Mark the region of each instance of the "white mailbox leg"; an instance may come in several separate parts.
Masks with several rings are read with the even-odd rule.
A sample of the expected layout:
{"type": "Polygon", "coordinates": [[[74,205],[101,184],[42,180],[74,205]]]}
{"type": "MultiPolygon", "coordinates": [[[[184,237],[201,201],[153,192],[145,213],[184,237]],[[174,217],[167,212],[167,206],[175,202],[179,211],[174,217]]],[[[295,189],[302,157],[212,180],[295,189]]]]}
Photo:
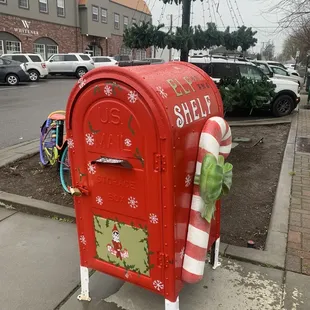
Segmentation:
{"type": "Polygon", "coordinates": [[[212,268],[215,270],[217,267],[221,266],[221,263],[219,261],[219,254],[220,242],[220,238],[218,238],[215,243],[214,259],[214,263],[212,268]]]}
{"type": "Polygon", "coordinates": [[[177,310],[181,309],[179,307],[179,296],[175,302],[172,302],[166,299],[165,302],[165,310],[177,310]]]}
{"type": "Polygon", "coordinates": [[[89,295],[89,272],[87,267],[80,266],[81,285],[81,294],[76,298],[80,301],[91,301],[91,299],[89,295]]]}

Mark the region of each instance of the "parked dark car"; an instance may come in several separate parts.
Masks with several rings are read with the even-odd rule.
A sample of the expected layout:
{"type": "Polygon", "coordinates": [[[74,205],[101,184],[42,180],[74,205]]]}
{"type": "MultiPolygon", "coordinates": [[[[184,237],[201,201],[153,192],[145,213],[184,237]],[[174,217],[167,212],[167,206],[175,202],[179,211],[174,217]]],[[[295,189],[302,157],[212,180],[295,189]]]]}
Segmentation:
{"type": "Polygon", "coordinates": [[[119,63],[119,67],[137,66],[148,65],[152,64],[151,63],[150,61],[134,60],[131,60],[130,56],[126,55],[117,55],[113,57],[119,63]]]}
{"type": "Polygon", "coordinates": [[[0,83],[5,83],[11,86],[13,86],[17,85],[21,82],[25,82],[29,81],[29,75],[26,71],[25,65],[22,63],[16,61],[5,59],[0,58],[0,83]]]}

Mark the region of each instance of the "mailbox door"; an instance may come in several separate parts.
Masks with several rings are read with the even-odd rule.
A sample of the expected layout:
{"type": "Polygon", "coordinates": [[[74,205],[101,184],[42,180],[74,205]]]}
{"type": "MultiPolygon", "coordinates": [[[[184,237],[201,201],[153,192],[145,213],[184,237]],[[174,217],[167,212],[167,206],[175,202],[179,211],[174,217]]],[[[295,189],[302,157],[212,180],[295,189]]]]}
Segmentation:
{"type": "Polygon", "coordinates": [[[82,93],[78,98],[72,113],[72,129],[68,131],[71,148],[71,154],[73,186],[83,189],[84,193],[81,197],[75,198],[78,231],[79,235],[82,265],[116,276],[163,294],[162,246],[163,242],[161,200],[161,175],[157,165],[160,152],[156,122],[146,103],[138,91],[123,83],[116,81],[103,81],[93,85],[86,85],[82,93]]]}

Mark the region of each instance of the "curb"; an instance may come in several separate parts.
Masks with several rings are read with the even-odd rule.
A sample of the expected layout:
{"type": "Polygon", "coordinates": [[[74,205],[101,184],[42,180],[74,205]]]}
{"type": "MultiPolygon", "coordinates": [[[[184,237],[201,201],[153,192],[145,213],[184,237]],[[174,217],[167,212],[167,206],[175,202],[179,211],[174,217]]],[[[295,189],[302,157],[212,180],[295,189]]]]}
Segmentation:
{"type": "Polygon", "coordinates": [[[254,122],[256,121],[248,122],[238,121],[228,122],[231,128],[232,127],[238,127],[255,126],[271,126],[284,124],[288,124],[292,123],[292,120],[271,120],[269,121],[265,120],[267,121],[254,122]]]}
{"type": "MultiPolygon", "coordinates": [[[[272,267],[280,269],[284,269],[285,265],[290,201],[291,185],[291,177],[290,172],[293,171],[294,157],[294,149],[297,131],[298,114],[294,113],[291,120],[282,121],[282,123],[291,123],[291,126],[283,158],[276,194],[272,211],[266,243],[264,251],[221,243],[220,246],[220,253],[222,256],[229,257],[239,260],[272,267]]],[[[71,221],[75,221],[75,212],[73,208],[66,207],[59,205],[0,191],[0,206],[10,209],[15,209],[22,212],[41,216],[66,218],[71,221]]],[[[18,158],[12,156],[6,163],[11,163],[16,160],[37,153],[37,140],[19,146],[29,148],[23,152],[15,150],[19,147],[12,147],[12,150],[18,158]],[[36,143],[36,149],[34,152],[31,143],[36,143]]],[[[0,167],[4,165],[5,160],[1,159],[1,150],[0,152],[0,167]]],[[[261,121],[255,125],[262,125],[261,121]]],[[[250,126],[246,124],[242,126],[250,126]]]]}
{"type": "Polygon", "coordinates": [[[298,108],[297,108],[289,115],[284,117],[278,118],[264,118],[249,120],[248,119],[235,121],[233,120],[228,121],[230,127],[235,127],[254,126],[268,126],[286,124],[290,124],[295,116],[298,114],[298,108]]]}
{"type": "Polygon", "coordinates": [[[285,269],[285,264],[287,241],[289,216],[291,185],[292,176],[290,174],[293,169],[295,153],[294,154],[296,136],[297,134],[298,114],[296,113],[293,117],[286,147],[284,153],[277,189],[271,216],[266,243],[265,249],[264,251],[231,245],[223,245],[219,252],[224,256],[234,258],[238,260],[247,261],[252,263],[265,265],[280,269],[285,269]]]}
{"type": "Polygon", "coordinates": [[[0,207],[3,207],[7,209],[16,210],[21,212],[40,216],[51,217],[58,217],[66,219],[70,221],[75,221],[75,212],[73,208],[66,207],[59,205],[18,195],[12,194],[6,192],[0,191],[0,207]]]}
{"type": "Polygon", "coordinates": [[[2,167],[15,161],[23,158],[29,156],[36,154],[38,151],[39,140],[35,139],[30,141],[21,143],[2,149],[0,149],[0,167],[2,167]]]}

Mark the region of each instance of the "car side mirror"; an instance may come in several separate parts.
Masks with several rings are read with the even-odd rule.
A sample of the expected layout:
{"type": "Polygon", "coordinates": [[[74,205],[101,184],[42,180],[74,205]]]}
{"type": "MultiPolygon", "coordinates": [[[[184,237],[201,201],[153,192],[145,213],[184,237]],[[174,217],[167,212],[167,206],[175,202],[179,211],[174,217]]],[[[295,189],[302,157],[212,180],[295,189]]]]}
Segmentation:
{"type": "Polygon", "coordinates": [[[53,59],[52,59],[50,60],[49,61],[49,62],[53,62],[53,59]]]}
{"type": "Polygon", "coordinates": [[[274,73],[272,72],[271,71],[269,75],[271,78],[274,77],[274,73]]]}

